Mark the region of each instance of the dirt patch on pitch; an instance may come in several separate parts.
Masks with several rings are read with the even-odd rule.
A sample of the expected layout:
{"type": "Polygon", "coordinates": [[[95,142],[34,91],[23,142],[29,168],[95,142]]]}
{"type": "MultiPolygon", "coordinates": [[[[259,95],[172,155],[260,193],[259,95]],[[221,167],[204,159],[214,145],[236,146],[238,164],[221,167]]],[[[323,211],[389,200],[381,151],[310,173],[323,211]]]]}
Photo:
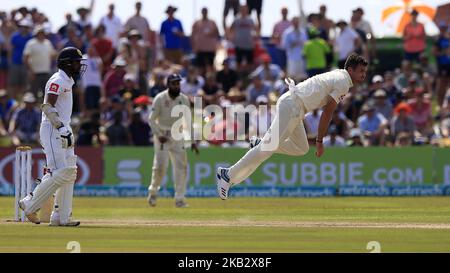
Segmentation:
{"type": "Polygon", "coordinates": [[[165,226],[170,227],[264,227],[297,228],[362,228],[407,229],[450,229],[450,224],[440,223],[382,223],[360,222],[320,222],[316,221],[312,222],[304,221],[305,222],[293,221],[269,221],[265,222],[261,221],[251,221],[247,220],[243,221],[237,220],[230,220],[212,221],[200,220],[192,221],[188,220],[184,221],[176,220],[102,220],[88,220],[82,221],[82,226],[106,226],[110,227],[129,226],[156,227],[161,227],[165,226]]]}

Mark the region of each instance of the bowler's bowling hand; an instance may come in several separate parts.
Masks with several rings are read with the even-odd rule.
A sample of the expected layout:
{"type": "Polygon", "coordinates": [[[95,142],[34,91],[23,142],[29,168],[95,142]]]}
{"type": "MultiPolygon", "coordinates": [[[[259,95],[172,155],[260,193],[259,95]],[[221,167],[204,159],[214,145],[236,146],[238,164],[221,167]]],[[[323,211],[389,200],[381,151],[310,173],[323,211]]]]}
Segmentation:
{"type": "Polygon", "coordinates": [[[320,158],[324,152],[324,150],[323,143],[321,142],[317,142],[316,140],[316,156],[320,158]]]}

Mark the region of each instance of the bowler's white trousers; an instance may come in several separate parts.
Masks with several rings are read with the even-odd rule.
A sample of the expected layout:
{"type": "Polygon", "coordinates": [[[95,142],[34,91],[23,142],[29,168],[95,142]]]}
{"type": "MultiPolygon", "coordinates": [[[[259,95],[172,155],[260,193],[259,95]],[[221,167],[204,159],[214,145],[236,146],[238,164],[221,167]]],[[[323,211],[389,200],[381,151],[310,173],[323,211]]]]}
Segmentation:
{"type": "Polygon", "coordinates": [[[175,197],[176,201],[181,201],[185,199],[187,180],[187,155],[183,140],[178,141],[171,139],[164,143],[161,143],[155,135],[154,137],[154,158],[153,162],[151,183],[148,189],[151,195],[157,195],[157,193],[160,188],[161,182],[166,174],[169,162],[169,157],[172,164],[173,176],[175,192],[175,197]]]}
{"type": "Polygon", "coordinates": [[[248,151],[235,165],[231,166],[229,171],[230,181],[231,185],[239,184],[251,175],[260,165],[263,162],[269,158],[275,153],[293,156],[302,156],[308,152],[309,146],[303,122],[303,120],[306,110],[300,98],[288,91],[279,98],[276,107],[276,114],[269,129],[262,139],[260,144],[248,151]]]}

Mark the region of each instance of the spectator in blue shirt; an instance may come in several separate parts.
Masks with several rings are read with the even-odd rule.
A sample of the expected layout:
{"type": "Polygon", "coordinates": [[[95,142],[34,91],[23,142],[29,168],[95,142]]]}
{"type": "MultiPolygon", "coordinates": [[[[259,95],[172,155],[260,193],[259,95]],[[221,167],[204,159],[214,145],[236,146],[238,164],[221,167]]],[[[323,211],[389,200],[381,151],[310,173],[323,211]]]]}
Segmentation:
{"type": "Polygon", "coordinates": [[[258,76],[253,76],[251,85],[249,85],[246,91],[247,99],[247,103],[250,104],[256,104],[256,100],[258,96],[263,95],[267,96],[268,97],[271,90],[271,89],[270,85],[265,82],[258,76]]]}
{"type": "Polygon", "coordinates": [[[36,98],[32,93],[29,92],[24,95],[23,100],[25,105],[18,108],[14,113],[11,119],[10,123],[9,130],[13,137],[12,138],[14,145],[33,144],[38,144],[39,128],[41,120],[41,114],[39,110],[35,108],[36,98]]]}
{"type": "Polygon", "coordinates": [[[385,136],[384,131],[387,125],[387,121],[382,114],[375,112],[375,108],[373,104],[368,103],[363,106],[362,110],[364,114],[358,119],[358,126],[362,131],[368,141],[370,146],[377,145],[384,145],[384,140],[385,136]]]}
{"type": "Polygon", "coordinates": [[[170,6],[166,9],[166,13],[168,14],[168,18],[162,23],[160,33],[162,39],[163,45],[164,54],[165,58],[173,63],[180,64],[183,55],[182,44],[182,40],[184,37],[184,32],[182,24],[179,20],[174,17],[174,14],[177,8],[170,6]]]}
{"type": "Polygon", "coordinates": [[[450,26],[444,22],[440,22],[439,27],[440,33],[436,40],[433,48],[433,52],[437,62],[438,70],[436,85],[438,105],[441,106],[443,105],[444,99],[446,92],[450,75],[450,53],[449,55],[450,47],[450,43],[449,32],[450,26]]]}
{"type": "Polygon", "coordinates": [[[11,65],[9,69],[8,77],[8,82],[10,94],[16,98],[21,97],[25,90],[27,83],[27,68],[23,61],[23,53],[26,43],[33,38],[31,32],[32,23],[27,19],[23,19],[18,23],[19,29],[18,31],[12,34],[11,39],[12,52],[11,65]]]}

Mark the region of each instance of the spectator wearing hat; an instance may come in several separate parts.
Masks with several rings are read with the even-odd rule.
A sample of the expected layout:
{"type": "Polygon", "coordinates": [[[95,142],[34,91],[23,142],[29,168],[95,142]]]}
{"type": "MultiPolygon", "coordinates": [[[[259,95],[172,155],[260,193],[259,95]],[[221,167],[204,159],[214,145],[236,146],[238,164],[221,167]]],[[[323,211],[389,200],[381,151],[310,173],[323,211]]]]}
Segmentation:
{"type": "Polygon", "coordinates": [[[338,68],[343,69],[347,58],[351,53],[355,52],[355,50],[361,46],[361,40],[357,32],[350,27],[347,22],[341,20],[336,24],[340,30],[339,34],[336,39],[336,44],[338,52],[339,52],[338,57],[338,68]]]}
{"type": "Polygon", "coordinates": [[[347,142],[347,146],[350,147],[363,147],[364,145],[362,138],[362,134],[360,129],[358,128],[352,128],[350,131],[349,135],[350,139],[347,142]]]}
{"type": "Polygon", "coordinates": [[[89,112],[98,111],[100,106],[99,104],[101,97],[105,97],[104,90],[102,84],[102,77],[103,65],[101,59],[98,55],[97,51],[93,45],[88,47],[87,52],[84,57],[86,60],[87,67],[84,75],[81,79],[81,85],[83,97],[84,107],[88,111],[87,116],[91,116],[89,112]]]}
{"type": "Polygon", "coordinates": [[[206,71],[212,71],[216,54],[217,47],[219,43],[219,31],[217,26],[215,22],[208,18],[208,9],[205,7],[201,9],[202,18],[194,22],[192,27],[191,42],[192,48],[196,55],[196,59],[195,63],[201,70],[201,74],[205,75],[206,71]]]}
{"type": "Polygon", "coordinates": [[[164,57],[171,62],[176,64],[180,64],[183,54],[183,48],[182,39],[185,37],[183,27],[181,21],[175,18],[174,14],[178,9],[172,6],[168,6],[166,10],[168,17],[161,25],[160,34],[163,45],[164,57]]]}
{"type": "Polygon", "coordinates": [[[408,103],[411,108],[411,114],[415,124],[416,128],[423,136],[427,136],[431,133],[432,127],[432,120],[431,103],[428,99],[424,97],[425,93],[424,89],[420,87],[416,87],[414,91],[414,98],[409,100],[408,103]]]}
{"type": "Polygon", "coordinates": [[[111,65],[113,60],[114,50],[113,46],[112,41],[105,36],[105,33],[106,29],[104,25],[99,25],[96,29],[94,33],[95,37],[91,42],[102,61],[104,69],[102,73],[102,76],[106,75],[105,74],[109,69],[111,65]]]}
{"type": "Polygon", "coordinates": [[[91,19],[90,17],[93,11],[94,4],[95,0],[91,0],[88,8],[84,7],[81,7],[76,10],[76,11],[79,16],[79,20],[76,22],[83,28],[88,25],[92,25],[91,19]]]}
{"type": "Polygon", "coordinates": [[[297,81],[301,81],[307,77],[305,70],[305,62],[303,56],[303,47],[308,38],[306,33],[303,27],[301,27],[300,18],[295,16],[292,20],[292,26],[286,30],[283,34],[282,39],[282,45],[284,49],[285,47],[287,58],[287,76],[292,78],[297,81]]]}
{"type": "Polygon", "coordinates": [[[388,121],[380,114],[375,112],[375,107],[371,103],[367,103],[362,107],[363,115],[358,118],[358,126],[362,131],[365,137],[369,142],[369,146],[379,145],[383,146],[385,139],[385,129],[388,125],[388,121]]]}
{"type": "Polygon", "coordinates": [[[272,63],[272,61],[271,57],[267,54],[263,54],[262,56],[261,54],[260,60],[261,64],[253,71],[251,75],[257,76],[270,85],[272,89],[276,88],[277,86],[284,85],[284,83],[282,80],[284,76],[284,74],[281,68],[276,64],[272,63]]]}
{"type": "Polygon", "coordinates": [[[383,115],[385,119],[390,120],[392,116],[393,112],[393,108],[391,103],[387,97],[386,93],[387,92],[382,89],[378,89],[374,94],[373,96],[375,100],[374,106],[375,108],[375,112],[383,115]]]}
{"type": "Polygon", "coordinates": [[[222,62],[223,66],[222,70],[218,71],[216,75],[216,81],[218,82],[220,89],[224,91],[226,93],[228,93],[230,89],[236,85],[239,79],[238,76],[237,72],[233,69],[232,69],[230,65],[231,59],[227,58],[222,62]]]}
{"type": "Polygon", "coordinates": [[[53,47],[51,43],[46,37],[46,33],[44,27],[40,25],[35,27],[33,34],[34,34],[34,38],[28,41],[25,46],[24,53],[24,61],[28,69],[28,74],[30,77],[31,83],[31,87],[29,91],[33,93],[36,97],[43,97],[44,93],[45,86],[49,78],[52,71],[52,62],[55,58],[57,53],[53,47]]]}
{"type": "Polygon", "coordinates": [[[133,100],[134,109],[135,113],[136,111],[140,113],[141,120],[146,123],[147,123],[148,120],[151,112],[151,107],[153,100],[149,96],[145,95],[141,95],[133,100]]]}
{"type": "Polygon", "coordinates": [[[115,8],[115,4],[110,4],[108,7],[108,13],[100,19],[100,21],[98,25],[103,25],[105,28],[105,36],[110,40],[111,40],[113,48],[115,49],[117,48],[120,36],[123,31],[123,26],[121,20],[118,16],[116,16],[114,12],[115,8]]]}
{"type": "Polygon", "coordinates": [[[303,53],[305,57],[307,73],[309,78],[319,74],[326,72],[327,64],[326,56],[331,51],[326,41],[319,36],[320,34],[318,30],[314,27],[310,27],[308,32],[309,40],[305,42],[303,49],[303,53]]]}
{"type": "Polygon", "coordinates": [[[41,113],[35,106],[36,100],[35,96],[31,93],[27,91],[23,97],[24,106],[20,106],[14,113],[11,118],[9,126],[9,131],[12,136],[12,140],[14,145],[34,144],[38,144],[39,128],[41,120],[41,113]]]}
{"type": "Polygon", "coordinates": [[[127,34],[127,38],[121,38],[119,42],[118,51],[117,57],[123,58],[127,63],[127,68],[126,66],[127,73],[131,73],[137,77],[142,72],[147,70],[147,59],[145,43],[142,40],[142,36],[137,29],[131,29],[127,34]]]}
{"type": "Polygon", "coordinates": [[[438,68],[438,73],[436,81],[437,102],[440,107],[443,103],[447,88],[449,84],[450,72],[450,33],[448,24],[442,21],[439,25],[439,34],[434,44],[433,49],[433,55],[435,56],[438,68]]]}
{"type": "Polygon", "coordinates": [[[286,67],[286,52],[284,48],[282,46],[282,36],[285,30],[292,26],[292,22],[288,19],[288,8],[286,7],[282,7],[281,11],[282,19],[275,24],[273,30],[271,38],[271,41],[275,46],[277,57],[278,63],[284,70],[286,67]]]}
{"type": "Polygon", "coordinates": [[[137,88],[136,77],[134,74],[127,73],[124,77],[124,84],[123,88],[119,90],[118,94],[124,99],[126,98],[129,99],[131,98],[133,100],[142,95],[140,90],[137,88]]]}
{"type": "Polygon", "coordinates": [[[334,125],[330,125],[329,129],[328,130],[328,134],[327,136],[323,138],[323,145],[326,147],[344,147],[346,146],[344,138],[338,135],[337,129],[334,125]]]}
{"type": "Polygon", "coordinates": [[[253,67],[254,60],[255,40],[257,28],[253,20],[249,15],[248,6],[242,5],[240,8],[239,16],[235,18],[230,28],[231,35],[232,39],[232,43],[234,44],[236,54],[237,70],[241,72],[242,71],[248,71],[248,69],[253,67]],[[244,66],[244,59],[246,64],[244,66]]]}
{"type": "Polygon", "coordinates": [[[378,90],[383,88],[384,80],[383,76],[376,74],[378,75],[374,75],[372,78],[371,84],[369,86],[369,91],[368,96],[371,97],[372,97],[374,93],[378,90]]]}
{"type": "Polygon", "coordinates": [[[414,133],[416,129],[414,120],[411,115],[412,109],[408,104],[404,102],[400,102],[394,109],[395,114],[390,124],[391,134],[395,143],[400,133],[404,133],[408,134],[412,141],[414,138],[414,133]]]}
{"type": "Polygon", "coordinates": [[[129,31],[130,30],[134,29],[138,31],[142,37],[143,41],[145,42],[149,42],[150,34],[151,31],[149,22],[148,21],[145,17],[141,15],[142,6],[142,2],[138,1],[135,4],[135,10],[136,10],[135,14],[126,21],[125,25],[125,29],[129,31]]]}
{"type": "Polygon", "coordinates": [[[403,31],[403,46],[405,55],[405,59],[411,61],[418,62],[420,54],[425,51],[426,45],[426,37],[425,28],[423,24],[417,21],[418,15],[419,14],[414,8],[410,14],[411,16],[411,21],[406,25],[403,31]]]}
{"type": "Polygon", "coordinates": [[[27,83],[27,68],[23,60],[23,53],[26,45],[28,41],[32,39],[32,35],[31,30],[32,26],[31,21],[27,19],[24,19],[18,22],[19,29],[12,34],[10,42],[11,46],[11,65],[8,72],[8,89],[10,93],[16,98],[20,98],[24,94],[27,83]]]}
{"type": "Polygon", "coordinates": [[[125,71],[126,65],[127,65],[125,60],[121,58],[116,58],[112,66],[113,69],[107,72],[104,78],[103,82],[103,86],[105,89],[105,94],[107,98],[110,98],[118,94],[119,90],[123,87],[124,82],[123,78],[126,73],[126,69],[125,71]]]}

